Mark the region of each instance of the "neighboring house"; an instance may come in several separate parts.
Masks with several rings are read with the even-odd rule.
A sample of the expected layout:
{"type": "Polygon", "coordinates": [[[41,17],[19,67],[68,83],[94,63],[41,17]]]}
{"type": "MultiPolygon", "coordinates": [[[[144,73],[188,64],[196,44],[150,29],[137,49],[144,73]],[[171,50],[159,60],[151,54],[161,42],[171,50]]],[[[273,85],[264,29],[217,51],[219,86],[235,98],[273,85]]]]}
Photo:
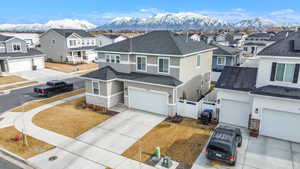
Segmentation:
{"type": "Polygon", "coordinates": [[[201,35],[197,34],[192,34],[188,36],[190,37],[189,38],[195,41],[201,41],[201,35]]]}
{"type": "Polygon", "coordinates": [[[1,34],[7,36],[11,36],[24,40],[26,43],[28,48],[34,48],[38,46],[39,46],[40,42],[39,41],[40,34],[36,33],[19,33],[5,32],[1,32],[1,34]]]}
{"type": "Polygon", "coordinates": [[[125,36],[114,34],[98,34],[97,36],[96,34],[97,41],[97,45],[100,47],[112,44],[113,43],[114,43],[127,39],[125,36]]]}
{"type": "Polygon", "coordinates": [[[21,39],[15,37],[9,36],[0,35],[0,72],[9,73],[14,73],[24,71],[29,71],[44,68],[44,57],[45,55],[39,51],[35,49],[28,48],[25,41],[21,39]]]}
{"type": "Polygon", "coordinates": [[[211,44],[217,48],[217,49],[213,51],[213,58],[212,67],[213,71],[218,71],[218,72],[223,70],[224,66],[236,66],[240,64],[240,59],[242,52],[240,49],[229,47],[217,44],[211,44]]]}
{"type": "Polygon", "coordinates": [[[249,35],[246,39],[244,45],[244,51],[246,54],[250,54],[251,56],[255,56],[266,47],[276,42],[276,41],[274,38],[275,35],[272,33],[268,33],[260,32],[258,33],[254,33],[249,35]]]}
{"type": "Polygon", "coordinates": [[[224,34],[205,34],[201,36],[201,40],[207,43],[208,44],[212,43],[213,42],[214,42],[221,45],[228,46],[229,44],[227,40],[226,42],[226,35],[224,34]]]}
{"type": "Polygon", "coordinates": [[[99,63],[100,69],[82,76],[85,80],[86,94],[86,100],[88,104],[92,104],[109,108],[118,104],[124,104],[128,107],[156,113],[166,115],[174,116],[176,112],[177,99],[181,98],[197,100],[202,95],[209,91],[212,59],[212,55],[215,48],[202,42],[189,40],[187,42],[185,36],[179,35],[169,31],[155,31],[129,39],[103,47],[95,49],[98,53],[97,63],[99,63]]]}
{"type": "Polygon", "coordinates": [[[300,76],[299,72],[300,66],[300,31],[291,33],[288,37],[269,46],[262,50],[259,54],[258,68],[236,67],[225,67],[217,84],[216,88],[218,92],[218,97],[217,101],[219,109],[219,120],[222,122],[257,130],[262,135],[273,137],[300,143],[299,127],[300,117],[300,76]]]}
{"type": "Polygon", "coordinates": [[[232,47],[241,48],[244,46],[245,40],[247,36],[247,35],[240,33],[230,33],[226,34],[226,41],[228,41],[228,46],[232,47]]]}
{"type": "Polygon", "coordinates": [[[41,51],[47,55],[47,60],[49,61],[65,63],[72,63],[72,64],[93,62],[97,55],[95,51],[92,50],[99,46],[97,46],[96,37],[84,30],[70,29],[51,29],[46,32],[40,37],[41,51]]]}

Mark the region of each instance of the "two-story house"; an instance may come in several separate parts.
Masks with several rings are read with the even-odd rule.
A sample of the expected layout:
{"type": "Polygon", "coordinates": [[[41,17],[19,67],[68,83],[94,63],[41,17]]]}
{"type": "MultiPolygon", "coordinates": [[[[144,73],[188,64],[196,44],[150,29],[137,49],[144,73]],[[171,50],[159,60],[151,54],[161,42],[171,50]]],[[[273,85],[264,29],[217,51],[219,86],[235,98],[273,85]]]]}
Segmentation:
{"type": "Polygon", "coordinates": [[[276,42],[276,41],[274,38],[275,35],[272,33],[260,32],[258,33],[254,33],[249,35],[246,39],[244,45],[244,51],[245,53],[250,55],[255,56],[261,51],[268,46],[276,42]]]}
{"type": "Polygon", "coordinates": [[[299,128],[300,126],[300,78],[299,74],[300,64],[300,31],[289,33],[289,36],[282,40],[277,42],[262,50],[259,54],[258,68],[236,67],[225,67],[217,84],[218,97],[219,117],[220,122],[228,123],[257,130],[263,135],[296,142],[300,142],[299,128]]]}
{"type": "Polygon", "coordinates": [[[114,43],[127,39],[126,37],[121,35],[115,34],[98,34],[97,36],[96,34],[97,41],[97,45],[100,47],[108,45],[114,43]]]}
{"type": "Polygon", "coordinates": [[[106,46],[95,49],[98,53],[97,63],[99,63],[100,69],[82,76],[85,80],[86,96],[87,103],[104,107],[109,108],[117,104],[124,104],[129,107],[155,113],[173,116],[176,112],[177,99],[181,98],[197,100],[202,95],[208,91],[210,87],[210,81],[213,47],[202,42],[190,40],[186,40],[186,36],[176,34],[170,31],[152,31],[152,32],[106,46]]]}
{"type": "Polygon", "coordinates": [[[24,71],[28,71],[40,69],[44,68],[44,59],[45,55],[36,49],[28,48],[26,42],[24,40],[11,36],[0,35],[0,72],[1,74],[8,73],[14,73],[24,71]]]}
{"type": "Polygon", "coordinates": [[[72,29],[51,29],[41,35],[40,39],[41,51],[47,55],[47,60],[49,61],[74,64],[81,63],[86,63],[93,62],[97,55],[95,51],[92,50],[99,46],[97,46],[97,40],[95,36],[84,30],[72,29]]]}

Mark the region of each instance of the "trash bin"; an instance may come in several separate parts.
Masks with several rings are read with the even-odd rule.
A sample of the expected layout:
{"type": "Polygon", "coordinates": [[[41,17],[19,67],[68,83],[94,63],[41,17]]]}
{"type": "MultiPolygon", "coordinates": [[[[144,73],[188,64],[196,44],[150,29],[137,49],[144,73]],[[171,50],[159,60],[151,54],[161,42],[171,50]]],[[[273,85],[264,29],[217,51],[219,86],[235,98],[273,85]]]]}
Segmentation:
{"type": "Polygon", "coordinates": [[[212,118],[212,116],[213,110],[211,109],[205,109],[200,115],[200,121],[202,124],[207,125],[211,122],[212,118]]]}

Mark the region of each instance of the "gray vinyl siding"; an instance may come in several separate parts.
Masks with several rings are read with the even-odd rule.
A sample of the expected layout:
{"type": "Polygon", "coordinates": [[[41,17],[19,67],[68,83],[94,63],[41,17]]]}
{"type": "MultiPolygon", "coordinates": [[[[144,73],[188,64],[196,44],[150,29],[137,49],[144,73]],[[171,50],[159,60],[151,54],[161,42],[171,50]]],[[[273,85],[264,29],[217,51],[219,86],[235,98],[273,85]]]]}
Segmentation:
{"type": "Polygon", "coordinates": [[[235,66],[237,65],[237,61],[235,56],[220,56],[222,57],[226,57],[226,60],[225,65],[220,65],[217,64],[217,60],[218,56],[213,56],[213,60],[212,69],[218,71],[222,71],[224,67],[225,66],[235,66]]]}
{"type": "Polygon", "coordinates": [[[6,41],[5,45],[6,47],[6,51],[7,53],[11,53],[14,52],[13,49],[13,44],[20,44],[21,46],[21,51],[18,52],[26,53],[27,51],[27,46],[25,41],[17,38],[13,38],[13,39],[6,41]]]}
{"type": "MultiPolygon", "coordinates": [[[[100,81],[99,84],[100,82],[100,96],[107,96],[107,85],[105,85],[109,82],[104,82],[100,81]]],[[[86,93],[88,93],[93,94],[92,81],[93,80],[85,80],[85,85],[86,93]]],[[[95,81],[97,81],[96,79],[95,81]]]]}
{"type": "Polygon", "coordinates": [[[5,43],[1,43],[0,41],[0,53],[5,53],[6,51],[5,47],[5,43]]]}
{"type": "Polygon", "coordinates": [[[46,60],[49,58],[56,62],[64,62],[66,61],[67,51],[67,45],[66,38],[65,38],[59,34],[52,30],[50,30],[40,37],[41,51],[46,54],[46,60]],[[52,43],[53,40],[55,40],[55,44],[52,43]]]}

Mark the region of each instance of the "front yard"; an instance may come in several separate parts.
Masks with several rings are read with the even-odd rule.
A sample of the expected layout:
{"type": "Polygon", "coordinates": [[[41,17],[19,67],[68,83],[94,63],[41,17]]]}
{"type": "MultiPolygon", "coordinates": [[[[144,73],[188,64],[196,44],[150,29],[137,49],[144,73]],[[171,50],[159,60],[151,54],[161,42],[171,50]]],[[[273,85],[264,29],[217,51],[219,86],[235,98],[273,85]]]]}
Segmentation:
{"type": "Polygon", "coordinates": [[[38,126],[58,133],[70,137],[75,138],[104,121],[112,116],[105,114],[96,112],[89,109],[83,109],[78,107],[85,99],[83,96],[82,98],[76,99],[50,108],[46,110],[41,112],[33,117],[33,122],[38,126]]]}
{"type": "Polygon", "coordinates": [[[26,87],[31,86],[39,83],[35,81],[31,82],[29,82],[13,85],[12,85],[5,87],[0,88],[0,93],[2,91],[9,90],[17,88],[26,87]]]}
{"type": "Polygon", "coordinates": [[[26,146],[24,145],[22,139],[18,141],[15,140],[15,139],[17,135],[21,136],[21,133],[13,127],[6,127],[8,128],[4,128],[0,129],[0,136],[1,134],[0,141],[0,147],[5,149],[17,155],[26,159],[54,148],[55,147],[51,145],[41,141],[29,136],[27,137],[29,146],[26,146]]]}
{"type": "Polygon", "coordinates": [[[180,162],[180,166],[183,168],[190,168],[201,152],[203,148],[206,144],[212,132],[213,127],[205,126],[198,124],[196,120],[192,119],[184,118],[182,122],[177,124],[168,121],[164,121],[158,125],[149,132],[137,142],[122,154],[126,157],[139,161],[147,163],[151,157],[155,152],[155,147],[159,146],[161,150],[161,155],[171,157],[174,161],[180,162]],[[139,149],[141,146],[142,156],[140,161],[139,149]]]}
{"type": "Polygon", "coordinates": [[[45,66],[46,68],[55,70],[68,73],[73,72],[87,70],[94,69],[98,68],[98,64],[94,63],[84,64],[74,65],[59,63],[45,62],[45,66]]]}
{"type": "Polygon", "coordinates": [[[24,81],[28,81],[27,80],[21,77],[12,75],[13,76],[5,76],[1,77],[0,75],[0,85],[3,85],[15,83],[24,81]]]}

